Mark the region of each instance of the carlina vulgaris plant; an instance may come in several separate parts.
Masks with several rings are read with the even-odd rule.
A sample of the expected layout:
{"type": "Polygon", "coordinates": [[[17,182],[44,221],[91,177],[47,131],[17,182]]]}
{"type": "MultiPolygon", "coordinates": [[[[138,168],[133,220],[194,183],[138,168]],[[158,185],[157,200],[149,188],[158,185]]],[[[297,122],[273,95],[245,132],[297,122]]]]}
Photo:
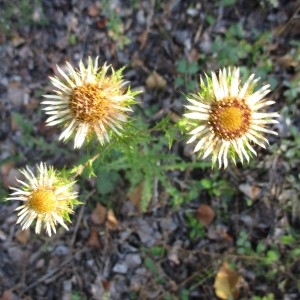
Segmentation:
{"type": "MultiPolygon", "coordinates": [[[[93,61],[89,56],[87,69],[81,60],[78,71],[67,62],[67,75],[61,68],[57,67],[61,77],[50,77],[52,83],[55,87],[54,95],[44,95],[49,99],[42,102],[45,111],[50,116],[46,122],[49,126],[58,125],[64,126],[64,130],[59,139],[67,140],[71,135],[75,135],[74,148],[80,148],[86,140],[95,134],[101,145],[109,143],[114,135],[120,136],[124,133],[131,109],[131,105],[136,103],[134,96],[140,92],[131,92],[130,87],[126,88],[127,82],[123,81],[122,69],[116,71],[110,66],[104,65],[98,69],[98,57],[93,61]]],[[[35,232],[39,234],[43,226],[50,237],[55,230],[58,224],[67,229],[66,221],[70,222],[69,215],[73,213],[73,206],[80,203],[77,199],[77,193],[74,189],[75,177],[83,171],[81,167],[77,173],[64,171],[60,172],[42,162],[36,168],[35,175],[28,166],[20,171],[25,177],[24,181],[17,179],[21,187],[10,187],[14,191],[5,199],[21,201],[24,203],[16,208],[18,215],[17,224],[21,224],[23,230],[28,229],[35,220],[35,232]]],[[[98,155],[88,161],[93,161],[98,155]]]]}
{"type": "Polygon", "coordinates": [[[260,111],[267,106],[274,104],[275,102],[267,99],[266,96],[270,91],[268,84],[263,86],[255,92],[254,89],[259,79],[253,73],[242,85],[241,81],[239,68],[235,67],[229,67],[219,71],[219,77],[213,71],[210,78],[207,74],[205,83],[201,77],[200,82],[200,91],[187,96],[187,100],[192,104],[186,106],[185,118],[187,118],[191,131],[188,132],[191,136],[187,143],[196,143],[194,151],[204,158],[211,155],[213,165],[218,161],[219,167],[228,167],[228,156],[235,164],[237,155],[240,160],[243,164],[244,158],[249,162],[251,156],[257,154],[252,145],[256,144],[264,148],[269,144],[267,138],[263,137],[265,133],[277,135],[275,131],[270,129],[265,125],[278,123],[279,113],[260,111]]]}
{"type": "Polygon", "coordinates": [[[126,127],[131,109],[131,105],[136,104],[135,97],[139,92],[137,91],[131,91],[130,87],[126,87],[128,82],[124,81],[122,74],[124,67],[116,71],[110,66],[105,63],[102,67],[98,67],[98,57],[93,61],[89,56],[87,68],[81,60],[79,64],[79,69],[75,69],[70,63],[66,62],[66,73],[57,65],[57,69],[61,76],[49,77],[54,87],[54,94],[43,96],[48,99],[42,102],[43,108],[49,116],[45,123],[50,126],[61,125],[64,129],[59,138],[59,139],[65,141],[74,135],[74,148],[80,148],[86,140],[96,135],[101,145],[109,142],[114,135],[121,136],[126,127]]]}
{"type": "Polygon", "coordinates": [[[70,222],[70,214],[72,214],[74,205],[81,204],[77,199],[77,193],[74,188],[75,181],[64,172],[60,172],[56,170],[51,166],[47,166],[46,163],[41,162],[35,169],[35,175],[28,166],[24,169],[20,171],[25,178],[24,181],[17,179],[17,180],[21,187],[10,187],[13,191],[6,200],[14,200],[21,201],[24,203],[16,208],[18,215],[17,224],[20,223],[23,230],[29,228],[32,223],[36,220],[35,229],[36,234],[40,234],[43,225],[50,237],[52,232],[56,233],[56,226],[59,224],[68,230],[68,228],[65,222],[70,222]]]}
{"type": "MultiPolygon", "coordinates": [[[[241,84],[239,67],[220,70],[218,77],[213,71],[211,77],[206,75],[206,83],[200,78],[200,92],[188,95],[187,100],[192,104],[186,106],[187,112],[183,115],[189,124],[189,134],[193,136],[188,141],[188,143],[196,142],[194,152],[199,152],[205,158],[211,154],[213,165],[217,160],[220,166],[228,167],[228,156],[235,162],[237,155],[242,163],[245,157],[248,162],[252,153],[257,155],[250,142],[265,148],[268,141],[262,133],[278,134],[274,131],[269,129],[265,125],[277,123],[278,113],[273,112],[267,113],[259,110],[275,103],[265,97],[270,92],[268,84],[255,91],[254,90],[258,80],[253,73],[245,83],[241,84]]],[[[138,92],[132,92],[129,88],[125,88],[127,82],[123,81],[122,69],[115,72],[111,67],[106,65],[98,68],[98,57],[94,61],[89,57],[87,68],[80,62],[78,71],[67,62],[67,74],[58,67],[61,78],[55,77],[50,78],[52,83],[56,88],[53,95],[45,95],[48,100],[43,101],[44,109],[49,116],[46,122],[50,126],[59,125],[65,127],[59,138],[65,141],[74,135],[74,148],[80,148],[91,136],[96,135],[101,145],[109,143],[114,135],[120,136],[124,133],[131,109],[131,105],[136,103],[134,97],[138,92]],[[111,75],[106,73],[111,68],[111,75]]],[[[53,167],[41,163],[36,168],[36,176],[28,167],[20,172],[25,176],[26,181],[18,180],[21,188],[11,188],[15,191],[5,200],[20,200],[24,203],[16,209],[19,210],[17,223],[21,223],[22,228],[27,229],[36,219],[35,232],[40,233],[43,224],[49,236],[54,232],[58,223],[67,229],[65,221],[70,221],[69,214],[73,213],[73,206],[80,203],[77,199],[77,194],[74,190],[74,177],[55,171],[53,167]]]]}

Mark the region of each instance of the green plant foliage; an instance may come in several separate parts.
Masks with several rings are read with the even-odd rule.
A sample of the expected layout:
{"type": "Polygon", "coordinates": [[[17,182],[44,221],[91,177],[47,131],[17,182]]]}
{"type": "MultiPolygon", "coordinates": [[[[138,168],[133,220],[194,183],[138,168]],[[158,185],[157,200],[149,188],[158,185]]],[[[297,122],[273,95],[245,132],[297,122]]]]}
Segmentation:
{"type": "Polygon", "coordinates": [[[196,238],[204,238],[206,233],[205,232],[205,228],[193,215],[189,214],[186,215],[187,223],[190,228],[189,236],[192,240],[196,238]]]}
{"type": "Polygon", "coordinates": [[[13,28],[20,29],[25,26],[34,24],[41,25],[47,25],[48,21],[45,16],[43,12],[41,0],[12,0],[6,2],[5,6],[1,8],[0,13],[0,29],[10,38],[13,28]],[[34,18],[34,12],[35,10],[39,11],[39,19],[34,18]]]}
{"type": "Polygon", "coordinates": [[[195,80],[199,72],[200,68],[200,67],[197,62],[189,62],[189,61],[185,59],[181,59],[176,62],[176,70],[178,74],[176,78],[175,79],[175,85],[178,87],[183,87],[188,91],[193,90],[195,86],[195,80]]]}
{"type": "Polygon", "coordinates": [[[146,257],[144,261],[144,263],[145,267],[151,271],[154,275],[157,274],[157,269],[155,263],[151,258],[147,257],[146,257]]]}
{"type": "MultiPolygon", "coordinates": [[[[121,140],[117,140],[101,150],[101,153],[94,162],[91,162],[88,156],[82,160],[81,164],[72,170],[75,174],[81,168],[87,168],[88,172],[83,171],[81,176],[97,176],[97,190],[102,195],[107,195],[113,192],[121,177],[119,171],[126,175],[122,177],[129,182],[129,192],[133,190],[138,186],[142,184],[141,208],[143,212],[147,209],[152,199],[156,180],[160,185],[169,195],[173,204],[176,205],[195,198],[198,192],[199,186],[195,183],[191,182],[189,188],[185,191],[179,190],[169,177],[168,172],[176,170],[185,170],[189,168],[204,168],[211,164],[203,162],[195,162],[183,161],[182,158],[171,152],[172,145],[178,134],[178,129],[174,126],[170,126],[170,121],[169,116],[162,120],[150,129],[143,120],[137,117],[137,125],[125,132],[130,132],[128,138],[124,135],[121,140]],[[130,141],[129,145],[126,140],[130,141]]],[[[213,187],[211,192],[216,193],[213,187]]],[[[93,158],[93,154],[89,155],[93,158]]]]}
{"type": "Polygon", "coordinates": [[[104,196],[108,194],[113,192],[117,183],[119,183],[118,182],[120,178],[120,174],[114,171],[109,172],[106,168],[101,168],[101,167],[97,169],[96,179],[97,177],[96,183],[97,191],[98,191],[100,195],[104,196]]]}
{"type": "MultiPolygon", "coordinates": [[[[117,47],[121,50],[127,45],[131,42],[129,38],[126,35],[124,31],[124,25],[119,13],[116,8],[113,7],[112,1],[106,0],[102,0],[101,3],[101,7],[102,7],[107,19],[107,23],[108,33],[112,40],[116,43],[117,47]]],[[[131,5],[135,5],[134,0],[131,5]]]]}
{"type": "Polygon", "coordinates": [[[275,298],[274,299],[274,294],[270,293],[266,295],[261,297],[259,296],[255,296],[250,299],[252,300],[274,300],[275,298]]]}
{"type": "Polygon", "coordinates": [[[278,249],[274,249],[272,250],[268,250],[266,253],[266,255],[263,261],[264,263],[268,265],[276,262],[279,260],[280,256],[277,250],[278,249]]]}
{"type": "Polygon", "coordinates": [[[245,254],[252,255],[253,253],[253,252],[250,241],[249,240],[249,234],[245,231],[241,231],[239,234],[239,236],[236,243],[238,248],[237,247],[237,252],[240,254],[245,254]]]}

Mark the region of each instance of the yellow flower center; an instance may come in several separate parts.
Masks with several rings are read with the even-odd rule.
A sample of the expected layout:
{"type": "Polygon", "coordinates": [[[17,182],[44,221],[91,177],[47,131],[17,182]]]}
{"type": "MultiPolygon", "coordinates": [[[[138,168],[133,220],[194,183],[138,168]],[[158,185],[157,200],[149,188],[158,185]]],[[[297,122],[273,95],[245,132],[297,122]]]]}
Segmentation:
{"type": "Polygon", "coordinates": [[[107,118],[111,113],[113,109],[110,104],[110,102],[107,98],[107,93],[105,90],[108,84],[101,87],[96,84],[92,83],[86,83],[81,86],[75,87],[72,91],[70,98],[70,106],[71,112],[73,116],[77,121],[86,123],[93,124],[99,121],[99,120],[107,118]]]}
{"type": "Polygon", "coordinates": [[[32,192],[28,201],[28,203],[29,207],[39,214],[48,213],[54,211],[56,207],[56,199],[54,194],[53,191],[45,189],[37,189],[32,192]]]}
{"type": "Polygon", "coordinates": [[[221,101],[217,101],[212,104],[210,112],[209,123],[211,125],[212,129],[217,136],[225,140],[229,140],[236,139],[244,135],[248,130],[250,125],[251,112],[249,106],[245,102],[245,100],[237,99],[226,98],[221,101]]]}

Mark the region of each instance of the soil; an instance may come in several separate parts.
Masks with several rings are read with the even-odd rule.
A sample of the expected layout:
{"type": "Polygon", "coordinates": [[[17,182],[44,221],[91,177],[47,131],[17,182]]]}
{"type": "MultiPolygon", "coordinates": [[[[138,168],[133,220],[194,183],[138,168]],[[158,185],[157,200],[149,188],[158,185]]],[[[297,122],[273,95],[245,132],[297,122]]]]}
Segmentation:
{"type": "MultiPolygon", "coordinates": [[[[17,216],[14,210],[19,203],[2,202],[0,208],[0,300],[44,300],[111,299],[116,300],[143,299],[218,299],[214,284],[223,261],[230,260],[236,264],[241,284],[234,299],[252,299],[253,295],[262,296],[272,294],[274,298],[256,298],[261,299],[300,299],[299,279],[300,275],[299,259],[293,264],[293,268],[270,280],[264,276],[264,265],[256,269],[258,262],[245,260],[236,255],[241,232],[247,232],[253,249],[262,241],[270,245],[278,242],[277,234],[285,228],[286,216],[278,203],[278,197],[288,194],[283,182],[288,173],[299,174],[299,164],[288,169],[285,157],[261,149],[251,169],[241,165],[220,174],[231,183],[236,191],[231,203],[224,208],[222,195],[200,192],[193,201],[174,208],[163,189],[158,189],[157,204],[152,203],[144,214],[135,207],[139,199],[138,193],[128,195],[125,180],[108,198],[114,205],[112,209],[99,200],[93,179],[78,186],[85,204],[77,208],[68,232],[62,228],[53,236],[35,235],[33,229],[24,231],[16,224],[17,216]],[[203,234],[191,236],[191,224],[187,219],[192,214],[202,225],[203,234]],[[253,200],[250,205],[245,204],[248,198],[253,200]],[[222,219],[223,214],[230,215],[226,220],[222,219]]],[[[101,63],[107,62],[117,69],[126,65],[124,75],[134,89],[144,91],[139,97],[139,110],[145,112],[146,121],[156,123],[169,113],[175,118],[183,113],[185,87],[176,85],[176,79],[179,75],[177,64],[182,59],[199,66],[197,77],[205,72],[216,71],[222,66],[213,43],[218,36],[224,38],[231,24],[240,24],[245,32],[243,39],[255,44],[252,32],[272,32],[272,48],[268,49],[272,63],[271,73],[278,83],[272,94],[277,112],[284,107],[284,81],[296,76],[297,63],[289,56],[292,49],[289,40],[299,40],[299,1],[233,1],[235,5],[226,5],[227,1],[186,1],[180,0],[160,1],[148,0],[100,1],[62,0],[18,1],[2,0],[0,18],[0,154],[1,198],[5,198],[19,173],[19,168],[44,161],[58,168],[73,166],[84,150],[73,150],[73,143],[57,142],[61,129],[45,126],[46,117],[39,105],[43,95],[52,92],[49,76],[57,73],[56,65],[62,66],[66,60],[76,67],[80,59],[99,56],[101,63]]],[[[181,177],[188,176],[196,181],[210,176],[210,168],[203,170],[195,170],[188,174],[182,172],[169,174],[184,183],[181,177]]],[[[270,143],[279,145],[287,130],[282,120],[279,137],[270,138],[270,143]]],[[[191,150],[181,145],[176,150],[186,157],[191,150]]],[[[239,54],[241,64],[249,59],[239,54]]],[[[293,220],[295,229],[298,221],[293,220]]]]}

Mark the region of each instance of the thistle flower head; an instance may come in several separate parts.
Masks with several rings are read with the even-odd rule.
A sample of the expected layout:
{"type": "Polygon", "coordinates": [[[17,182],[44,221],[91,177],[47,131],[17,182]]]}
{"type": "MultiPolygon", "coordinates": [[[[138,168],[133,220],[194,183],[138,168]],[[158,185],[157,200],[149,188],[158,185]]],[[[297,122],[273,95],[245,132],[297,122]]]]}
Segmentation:
{"type": "Polygon", "coordinates": [[[72,65],[67,62],[66,65],[67,73],[57,66],[57,69],[61,76],[50,77],[51,82],[55,88],[54,95],[43,95],[49,99],[42,102],[46,114],[50,115],[46,121],[48,126],[61,125],[64,129],[59,138],[65,141],[71,137],[69,136],[75,135],[74,144],[74,148],[80,148],[86,139],[95,133],[101,145],[110,141],[111,136],[115,134],[120,136],[128,117],[128,112],[132,111],[130,105],[134,103],[134,97],[136,93],[125,87],[127,83],[122,80],[122,69],[115,71],[112,67],[105,64],[101,67],[98,67],[98,57],[93,61],[89,56],[87,68],[81,61],[77,70],[72,65]]]}
{"type": "Polygon", "coordinates": [[[188,95],[187,100],[192,104],[186,106],[187,110],[184,116],[189,119],[193,128],[189,133],[192,137],[188,141],[188,143],[196,142],[194,152],[198,152],[205,158],[212,154],[212,162],[215,163],[218,159],[219,167],[227,168],[229,156],[235,163],[237,155],[242,163],[245,157],[248,162],[251,155],[257,153],[251,145],[256,144],[265,148],[269,141],[263,136],[264,133],[277,134],[277,133],[267,128],[268,124],[279,123],[275,118],[280,116],[276,113],[260,112],[267,106],[271,105],[275,102],[268,100],[264,97],[270,92],[269,85],[265,85],[256,91],[254,89],[259,79],[253,73],[244,84],[241,83],[239,67],[220,70],[218,78],[213,71],[211,78],[206,75],[206,84],[201,77],[200,84],[200,93],[188,95]]]}
{"type": "Polygon", "coordinates": [[[73,213],[73,205],[79,203],[76,199],[78,194],[72,189],[75,182],[67,179],[58,172],[54,170],[51,166],[47,167],[46,163],[40,163],[40,165],[36,167],[36,176],[28,167],[20,172],[25,176],[25,181],[17,179],[17,180],[22,186],[19,188],[12,187],[13,192],[11,194],[6,200],[18,200],[23,202],[23,204],[15,209],[19,211],[18,216],[17,224],[20,223],[23,230],[29,228],[33,221],[36,220],[35,232],[39,234],[43,225],[50,237],[52,232],[56,233],[56,227],[57,223],[68,229],[64,221],[70,221],[69,214],[73,213]]]}

